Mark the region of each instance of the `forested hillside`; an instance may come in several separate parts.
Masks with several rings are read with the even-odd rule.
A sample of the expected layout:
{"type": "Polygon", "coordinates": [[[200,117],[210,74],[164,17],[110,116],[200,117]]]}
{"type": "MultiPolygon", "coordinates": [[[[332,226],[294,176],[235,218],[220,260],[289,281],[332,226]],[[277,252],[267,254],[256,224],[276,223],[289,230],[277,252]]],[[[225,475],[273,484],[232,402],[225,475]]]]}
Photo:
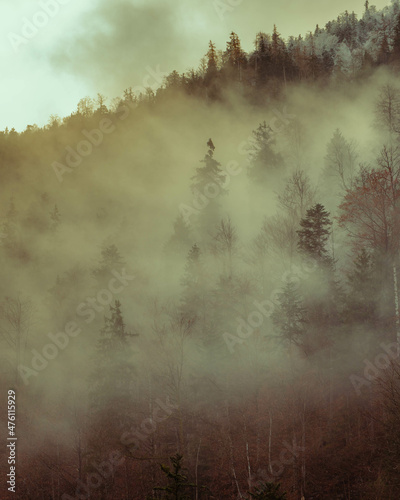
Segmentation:
{"type": "MultiPolygon", "coordinates": [[[[223,52],[211,42],[198,70],[168,74],[158,89],[126,89],[120,98],[84,97],[70,117],[51,116],[45,128],[30,124],[22,133],[6,129],[0,133],[1,241],[0,322],[2,398],[1,435],[7,443],[7,389],[16,391],[17,489],[13,494],[5,484],[0,497],[27,500],[137,500],[186,499],[333,500],[346,499],[397,500],[400,496],[400,367],[398,359],[400,324],[398,291],[400,234],[400,3],[396,0],[380,12],[367,1],[362,18],[348,12],[302,37],[282,38],[276,26],[271,34],[256,33],[254,50],[245,54],[238,35],[232,32],[223,52]]],[[[5,452],[0,459],[1,479],[10,471],[5,452]]]]}

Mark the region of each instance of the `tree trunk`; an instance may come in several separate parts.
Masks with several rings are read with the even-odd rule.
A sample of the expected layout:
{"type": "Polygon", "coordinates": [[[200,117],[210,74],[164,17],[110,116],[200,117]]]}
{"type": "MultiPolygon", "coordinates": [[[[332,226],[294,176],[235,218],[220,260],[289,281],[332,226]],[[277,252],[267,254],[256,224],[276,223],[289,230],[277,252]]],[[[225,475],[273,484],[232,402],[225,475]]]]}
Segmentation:
{"type": "Polygon", "coordinates": [[[272,417],[270,411],[269,414],[269,423],[270,423],[269,428],[269,432],[268,449],[269,471],[272,476],[272,468],[271,461],[272,463],[271,457],[272,439],[272,417]]]}
{"type": "Polygon", "coordinates": [[[225,409],[227,421],[227,431],[229,446],[230,463],[233,476],[234,480],[238,493],[239,498],[243,499],[243,496],[241,492],[239,483],[237,477],[235,468],[234,463],[234,455],[233,444],[231,436],[230,421],[229,408],[229,404],[227,400],[225,402],[225,409]]]}
{"type": "Polygon", "coordinates": [[[399,304],[398,286],[397,277],[397,269],[395,263],[393,266],[394,292],[395,305],[396,327],[396,337],[398,348],[400,345],[400,325],[399,304]]]}
{"type": "Polygon", "coordinates": [[[200,439],[196,457],[195,474],[196,493],[195,500],[198,500],[199,487],[198,482],[198,468],[199,456],[201,444],[201,437],[200,439]]]}

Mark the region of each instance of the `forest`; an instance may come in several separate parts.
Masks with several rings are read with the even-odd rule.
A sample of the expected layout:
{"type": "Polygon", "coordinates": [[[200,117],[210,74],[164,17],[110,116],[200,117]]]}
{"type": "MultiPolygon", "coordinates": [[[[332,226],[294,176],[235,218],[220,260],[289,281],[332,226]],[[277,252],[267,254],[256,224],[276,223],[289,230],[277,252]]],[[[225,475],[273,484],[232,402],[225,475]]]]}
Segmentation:
{"type": "Polygon", "coordinates": [[[0,132],[0,256],[1,434],[3,445],[0,457],[0,499],[41,500],[252,500],[398,500],[400,496],[400,314],[399,310],[400,214],[400,1],[394,0],[381,11],[366,1],[362,17],[348,11],[304,36],[282,38],[276,25],[271,33],[256,33],[253,52],[245,53],[238,34],[232,32],[223,51],[205,39],[205,54],[197,69],[166,74],[158,87],[126,88],[119,97],[85,96],[69,116],[51,115],[46,126],[29,125],[21,132],[7,128],[0,132]],[[7,437],[16,436],[16,487],[12,485],[7,437]],[[15,390],[15,409],[10,414],[10,396],[15,390]]]}

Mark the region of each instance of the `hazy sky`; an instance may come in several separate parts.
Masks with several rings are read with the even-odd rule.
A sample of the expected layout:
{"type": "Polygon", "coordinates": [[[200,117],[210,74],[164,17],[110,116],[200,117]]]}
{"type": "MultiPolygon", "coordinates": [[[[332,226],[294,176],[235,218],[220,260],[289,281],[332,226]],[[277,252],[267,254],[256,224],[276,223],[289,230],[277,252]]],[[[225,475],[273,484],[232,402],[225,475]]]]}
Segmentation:
{"type": "MultiPolygon", "coordinates": [[[[224,49],[230,32],[237,32],[246,51],[251,50],[257,31],[271,32],[274,22],[283,36],[303,34],[314,28],[317,23],[322,26],[346,9],[361,14],[364,9],[364,0],[279,0],[172,0],[166,1],[146,0],[14,0],[11,2],[0,2],[0,25],[3,36],[0,53],[3,62],[0,123],[0,129],[15,127],[21,131],[28,124],[44,125],[51,114],[67,115],[74,110],[79,99],[87,95],[95,97],[98,91],[111,98],[119,95],[129,86],[158,86],[163,73],[168,73],[175,69],[181,72],[193,67],[197,68],[200,60],[207,50],[208,40],[213,40],[219,49],[224,49]],[[51,11],[51,17],[43,14],[45,9],[51,11]]],[[[378,0],[374,3],[379,9],[389,4],[391,0],[378,0]]]]}

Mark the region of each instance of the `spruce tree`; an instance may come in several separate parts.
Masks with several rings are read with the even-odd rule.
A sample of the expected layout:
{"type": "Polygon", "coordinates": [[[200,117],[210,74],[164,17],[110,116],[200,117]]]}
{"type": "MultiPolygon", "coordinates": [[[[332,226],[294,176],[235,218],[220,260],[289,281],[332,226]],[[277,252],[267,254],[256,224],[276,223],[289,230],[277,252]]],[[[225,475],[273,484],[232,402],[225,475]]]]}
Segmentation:
{"type": "Polygon", "coordinates": [[[230,39],[227,43],[227,47],[224,55],[225,61],[225,67],[232,72],[240,82],[242,79],[242,73],[247,64],[246,56],[244,52],[241,47],[241,43],[239,38],[237,34],[231,31],[230,39]]]}
{"type": "Polygon", "coordinates": [[[251,178],[258,184],[264,185],[271,180],[271,176],[279,170],[283,165],[283,160],[282,156],[274,151],[275,139],[275,134],[271,127],[264,121],[259,125],[257,129],[252,132],[253,138],[253,143],[249,149],[250,163],[248,173],[250,178],[251,178]]]}
{"type": "Polygon", "coordinates": [[[300,221],[300,225],[302,229],[297,231],[299,238],[298,247],[301,253],[316,260],[321,263],[332,264],[332,260],[328,253],[326,246],[331,233],[330,228],[332,224],[329,218],[329,214],[321,204],[317,204],[309,209],[305,218],[300,221]]]}
{"type": "Polygon", "coordinates": [[[201,162],[203,166],[197,168],[195,174],[192,178],[192,182],[191,189],[195,200],[194,205],[198,212],[196,219],[198,236],[202,244],[207,246],[210,242],[210,229],[214,227],[220,218],[220,205],[218,200],[219,196],[227,195],[227,191],[223,186],[225,182],[226,175],[221,168],[221,164],[214,158],[215,147],[211,138],[207,143],[208,150],[204,158],[201,162]]]}
{"type": "Polygon", "coordinates": [[[306,310],[303,306],[301,298],[296,285],[293,280],[288,280],[282,292],[278,298],[278,306],[274,311],[272,315],[272,320],[281,340],[286,343],[289,343],[289,348],[293,344],[298,346],[301,345],[302,337],[305,331],[306,317],[306,310]]]}
{"type": "Polygon", "coordinates": [[[378,56],[378,64],[387,64],[389,60],[390,54],[390,49],[388,39],[386,32],[383,35],[382,41],[379,49],[378,56]]]}
{"type": "Polygon", "coordinates": [[[271,47],[272,67],[272,75],[280,81],[286,81],[286,63],[287,59],[286,54],[286,47],[285,43],[277,29],[276,25],[274,25],[274,30],[273,30],[271,47]]]}
{"type": "Polygon", "coordinates": [[[215,147],[211,138],[210,138],[207,143],[208,150],[204,158],[201,162],[204,166],[196,168],[196,174],[192,178],[193,182],[191,188],[194,194],[198,192],[203,193],[205,189],[210,182],[214,182],[221,186],[225,181],[226,176],[221,169],[221,165],[214,157],[215,147]]]}
{"type": "MultiPolygon", "coordinates": [[[[161,464],[160,466],[162,471],[168,480],[168,485],[161,487],[154,487],[152,491],[162,492],[162,498],[166,500],[189,500],[194,497],[186,492],[189,490],[193,490],[197,488],[197,485],[189,482],[187,475],[184,473],[184,469],[182,464],[183,456],[177,453],[175,456],[169,457],[173,467],[161,464]]],[[[160,498],[152,496],[147,498],[147,500],[156,500],[160,498]]]]}
{"type": "Polygon", "coordinates": [[[249,493],[251,498],[258,500],[286,500],[286,493],[280,493],[280,484],[267,483],[263,483],[256,489],[255,493],[249,493]]]}
{"type": "Polygon", "coordinates": [[[340,313],[342,309],[344,297],[340,284],[335,275],[335,261],[329,254],[327,246],[331,232],[330,227],[332,223],[329,218],[329,214],[321,204],[317,204],[307,211],[307,215],[300,223],[302,229],[297,232],[299,236],[298,247],[303,257],[310,259],[314,262],[314,271],[309,278],[313,286],[304,286],[304,306],[307,311],[307,333],[304,337],[302,348],[307,355],[331,345],[332,341],[331,337],[335,327],[340,325],[342,316],[340,313]]]}
{"type": "Polygon", "coordinates": [[[400,63],[400,13],[397,17],[396,24],[394,31],[394,36],[392,50],[392,60],[397,63],[400,63]]]}
{"type": "Polygon", "coordinates": [[[99,285],[106,285],[111,277],[112,277],[111,272],[115,270],[116,271],[120,271],[124,264],[124,262],[116,245],[112,244],[107,246],[103,247],[101,254],[101,259],[98,265],[92,272],[93,277],[98,281],[99,285]]]}
{"type": "Polygon", "coordinates": [[[271,55],[270,36],[261,32],[257,34],[255,42],[255,50],[251,57],[251,62],[254,67],[255,74],[256,80],[257,85],[264,85],[267,81],[269,74],[271,70],[271,55]]]}
{"type": "Polygon", "coordinates": [[[206,81],[210,81],[211,80],[216,76],[217,72],[217,54],[215,45],[211,40],[209,43],[209,49],[207,53],[207,64],[206,77],[206,81]]]}
{"type": "Polygon", "coordinates": [[[172,235],[166,245],[165,250],[173,256],[186,256],[188,251],[191,247],[192,241],[191,231],[183,216],[179,215],[176,219],[174,223],[174,231],[172,235]]]}
{"type": "Polygon", "coordinates": [[[137,334],[128,333],[122,314],[120,301],[116,300],[114,306],[110,306],[110,315],[104,317],[104,325],[100,332],[100,337],[97,343],[95,358],[95,368],[91,377],[90,401],[93,416],[98,423],[112,421],[114,430],[122,429],[127,423],[131,385],[136,372],[133,361],[133,353],[129,339],[137,334]]]}

